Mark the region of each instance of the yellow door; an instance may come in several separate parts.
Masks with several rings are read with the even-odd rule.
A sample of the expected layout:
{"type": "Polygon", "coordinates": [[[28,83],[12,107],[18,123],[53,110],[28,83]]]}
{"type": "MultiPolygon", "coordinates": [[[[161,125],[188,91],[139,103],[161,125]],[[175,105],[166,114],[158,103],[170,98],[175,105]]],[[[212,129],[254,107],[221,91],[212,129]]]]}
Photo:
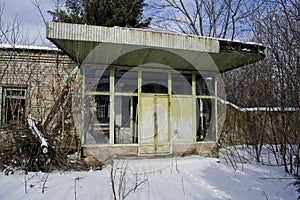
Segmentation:
{"type": "Polygon", "coordinates": [[[141,117],[140,121],[139,142],[139,154],[161,154],[170,153],[170,148],[169,125],[169,97],[166,95],[142,95],[140,100],[141,106],[141,117]]]}

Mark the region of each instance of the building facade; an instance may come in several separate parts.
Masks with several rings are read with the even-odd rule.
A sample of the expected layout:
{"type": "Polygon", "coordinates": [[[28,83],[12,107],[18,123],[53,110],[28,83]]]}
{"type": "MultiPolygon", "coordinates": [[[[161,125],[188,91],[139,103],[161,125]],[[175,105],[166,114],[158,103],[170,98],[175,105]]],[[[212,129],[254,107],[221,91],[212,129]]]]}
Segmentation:
{"type": "Polygon", "coordinates": [[[75,107],[83,109],[76,111],[76,125],[82,137],[83,151],[89,154],[109,157],[115,155],[158,155],[183,153],[189,151],[198,153],[207,149],[206,147],[214,145],[220,132],[220,115],[217,101],[220,96],[218,93],[222,84],[218,83],[220,73],[248,64],[255,62],[265,57],[264,47],[260,45],[221,40],[210,38],[174,34],[116,27],[112,28],[62,23],[49,23],[47,27],[47,38],[55,44],[78,63],[82,77],[80,81],[81,90],[74,94],[75,102],[81,102],[75,107]]]}

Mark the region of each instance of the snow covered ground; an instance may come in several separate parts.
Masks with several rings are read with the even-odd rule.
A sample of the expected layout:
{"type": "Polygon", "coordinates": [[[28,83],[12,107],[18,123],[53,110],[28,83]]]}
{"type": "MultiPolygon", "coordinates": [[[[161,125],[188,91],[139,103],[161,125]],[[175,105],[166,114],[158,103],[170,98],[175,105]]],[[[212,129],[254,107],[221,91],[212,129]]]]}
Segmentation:
{"type": "Polygon", "coordinates": [[[55,171],[49,174],[38,172],[37,173],[31,172],[26,176],[21,170],[12,175],[6,176],[2,173],[0,176],[0,200],[50,199],[76,200],[113,199],[113,191],[111,185],[111,172],[115,177],[115,189],[116,193],[124,191],[124,194],[132,189],[135,182],[141,183],[136,190],[129,193],[126,199],[153,199],[157,200],[162,199],[166,200],[171,199],[193,199],[197,200],[226,199],[260,200],[267,199],[271,200],[278,199],[290,200],[297,199],[298,194],[293,183],[295,180],[292,176],[285,173],[283,167],[269,166],[253,163],[243,164],[239,164],[239,168],[235,171],[230,164],[225,161],[225,159],[206,158],[199,156],[189,156],[185,157],[151,159],[129,160],[121,160],[115,161],[114,170],[111,170],[111,166],[107,166],[100,171],[71,171],[63,172],[55,171]],[[118,184],[120,177],[121,172],[126,173],[123,184],[118,184]],[[119,185],[122,186],[120,190],[119,185]]]}

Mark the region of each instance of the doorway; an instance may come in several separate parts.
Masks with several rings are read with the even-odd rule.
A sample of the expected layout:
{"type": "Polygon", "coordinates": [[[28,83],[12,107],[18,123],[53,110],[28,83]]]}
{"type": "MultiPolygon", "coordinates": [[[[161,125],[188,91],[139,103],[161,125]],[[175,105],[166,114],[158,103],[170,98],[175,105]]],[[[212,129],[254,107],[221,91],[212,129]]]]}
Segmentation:
{"type": "Polygon", "coordinates": [[[169,126],[170,128],[169,119],[170,112],[169,103],[169,96],[164,94],[160,95],[161,94],[142,94],[140,100],[140,106],[141,112],[139,138],[139,154],[166,154],[170,153],[170,143],[169,126]]]}

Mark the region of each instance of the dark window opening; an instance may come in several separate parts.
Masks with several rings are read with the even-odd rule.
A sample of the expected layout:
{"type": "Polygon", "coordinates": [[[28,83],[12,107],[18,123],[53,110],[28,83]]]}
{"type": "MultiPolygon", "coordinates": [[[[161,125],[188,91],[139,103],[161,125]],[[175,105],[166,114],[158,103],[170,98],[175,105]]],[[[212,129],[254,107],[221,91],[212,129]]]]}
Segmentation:
{"type": "Polygon", "coordinates": [[[198,98],[196,101],[197,108],[196,113],[197,130],[197,134],[196,137],[197,141],[203,141],[207,138],[208,130],[211,124],[212,108],[212,104],[211,99],[202,99],[198,98]]]}
{"type": "Polygon", "coordinates": [[[172,76],[172,93],[176,95],[178,94],[181,95],[192,95],[192,76],[191,74],[187,74],[173,73],[172,76]]]}
{"type": "Polygon", "coordinates": [[[153,84],[147,84],[142,86],[142,93],[152,93],[167,94],[168,92],[168,88],[162,85],[151,83],[153,84]]]}
{"type": "Polygon", "coordinates": [[[105,95],[95,95],[96,109],[96,111],[98,122],[103,123],[109,123],[110,111],[110,105],[109,96],[105,95]]]}
{"type": "Polygon", "coordinates": [[[2,122],[3,124],[16,125],[20,125],[25,124],[25,118],[26,98],[26,89],[18,88],[3,88],[3,94],[2,101],[3,99],[2,108],[2,122]]]}
{"type": "Polygon", "coordinates": [[[197,95],[208,96],[213,96],[215,93],[215,89],[214,76],[212,75],[205,75],[207,74],[199,75],[199,73],[196,77],[196,93],[197,95]]]}
{"type": "Polygon", "coordinates": [[[110,88],[110,69],[108,68],[106,69],[105,69],[101,75],[101,77],[99,78],[96,90],[98,92],[109,92],[110,88]]]}
{"type": "Polygon", "coordinates": [[[85,112],[86,112],[84,121],[85,137],[85,144],[104,144],[109,142],[110,134],[110,102],[109,98],[110,99],[108,95],[92,95],[90,96],[86,96],[86,104],[85,102],[86,107],[85,112]]]}
{"type": "Polygon", "coordinates": [[[142,93],[154,93],[167,94],[168,92],[168,74],[164,72],[142,72],[142,93]]]}
{"type": "Polygon", "coordinates": [[[137,113],[138,107],[137,109],[138,103],[138,97],[136,96],[116,96],[115,99],[115,128],[114,143],[119,144],[124,144],[137,143],[138,141],[138,115],[137,117],[138,111],[137,113]]]}

